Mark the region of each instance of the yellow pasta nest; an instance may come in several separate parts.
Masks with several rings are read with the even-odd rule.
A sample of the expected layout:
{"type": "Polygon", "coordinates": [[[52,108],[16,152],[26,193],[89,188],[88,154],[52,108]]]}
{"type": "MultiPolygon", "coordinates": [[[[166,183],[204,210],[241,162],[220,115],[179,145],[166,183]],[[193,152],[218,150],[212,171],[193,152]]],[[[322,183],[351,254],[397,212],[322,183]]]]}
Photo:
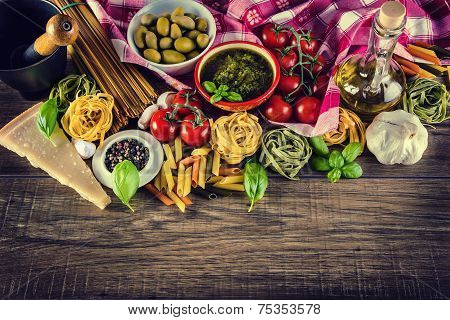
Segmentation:
{"type": "Polygon", "coordinates": [[[365,133],[366,129],[364,124],[357,115],[353,112],[349,110],[339,107],[339,124],[337,129],[327,133],[323,137],[327,145],[343,144],[348,138],[350,143],[353,142],[360,142],[363,150],[365,145],[365,133]]]}
{"type": "Polygon", "coordinates": [[[100,148],[103,144],[103,141],[106,133],[112,126],[113,115],[112,112],[114,104],[114,99],[110,94],[99,93],[98,94],[81,96],[72,102],[62,118],[61,122],[64,129],[71,137],[85,141],[91,142],[100,140],[100,148]]]}
{"type": "Polygon", "coordinates": [[[211,133],[211,140],[212,148],[218,152],[222,158],[229,164],[238,164],[245,158],[254,154],[258,149],[261,143],[262,129],[256,116],[243,112],[235,113],[229,116],[225,116],[221,117],[214,122],[211,133]]]}

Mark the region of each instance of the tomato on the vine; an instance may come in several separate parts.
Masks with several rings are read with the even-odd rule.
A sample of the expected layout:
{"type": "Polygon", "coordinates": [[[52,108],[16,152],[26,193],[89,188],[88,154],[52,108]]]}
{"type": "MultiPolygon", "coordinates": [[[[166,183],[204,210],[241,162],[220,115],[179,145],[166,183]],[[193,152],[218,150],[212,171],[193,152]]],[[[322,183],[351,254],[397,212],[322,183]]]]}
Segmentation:
{"type": "Polygon", "coordinates": [[[296,74],[292,74],[292,75],[281,73],[280,78],[277,88],[277,90],[281,95],[285,96],[289,94],[290,94],[298,89],[298,90],[297,93],[300,91],[298,88],[301,84],[301,78],[300,76],[296,74]]]}
{"type": "MultiPolygon", "coordinates": [[[[315,56],[318,50],[319,46],[319,44],[315,37],[314,33],[312,32],[311,31],[309,37],[303,36],[301,37],[300,42],[300,47],[303,54],[308,54],[312,56],[315,56]]],[[[290,38],[289,44],[292,46],[297,46],[297,39],[296,37],[293,33],[290,38]]],[[[298,32],[301,36],[302,33],[307,33],[303,30],[299,30],[298,32]]]]}
{"type": "Polygon", "coordinates": [[[317,122],[319,115],[321,105],[321,101],[315,97],[305,96],[307,97],[302,97],[297,100],[294,105],[295,113],[297,120],[301,123],[313,124],[317,122]]]}
{"type": "Polygon", "coordinates": [[[279,28],[281,27],[272,23],[269,23],[264,26],[262,30],[261,38],[263,43],[266,47],[274,49],[275,48],[282,48],[286,46],[289,40],[289,31],[285,29],[279,28]]]}
{"type": "Polygon", "coordinates": [[[292,67],[296,65],[298,61],[298,57],[295,51],[291,49],[286,52],[287,51],[281,50],[276,50],[275,49],[274,54],[278,61],[282,69],[288,72],[292,67]]]}
{"type": "Polygon", "coordinates": [[[313,65],[312,72],[315,75],[319,74],[322,71],[326,64],[325,59],[322,55],[318,55],[313,65]]]}
{"type": "Polygon", "coordinates": [[[279,95],[273,95],[266,103],[263,112],[264,115],[268,120],[276,122],[288,122],[292,115],[292,106],[288,103],[279,95]]]}
{"type": "Polygon", "coordinates": [[[313,86],[313,92],[315,96],[321,98],[325,96],[329,81],[329,78],[325,75],[319,75],[315,81],[314,85],[313,86]]]}
{"type": "Polygon", "coordinates": [[[178,136],[179,128],[180,126],[178,122],[179,118],[179,114],[175,114],[172,119],[172,114],[173,108],[167,109],[162,109],[155,112],[152,116],[150,122],[150,130],[153,136],[158,140],[162,142],[169,142],[174,140],[178,136]]]}
{"type": "Polygon", "coordinates": [[[202,146],[209,141],[211,131],[210,128],[210,124],[207,118],[191,113],[185,117],[183,119],[181,126],[180,135],[183,142],[190,146],[197,147],[202,146]],[[199,119],[196,117],[200,117],[199,119]]]}
{"type": "MultiPolygon", "coordinates": [[[[195,92],[195,91],[184,89],[178,92],[175,96],[172,103],[173,106],[180,105],[189,105],[196,108],[201,110],[202,103],[200,98],[195,92]]],[[[179,107],[177,113],[182,117],[190,114],[192,112],[189,109],[184,107],[179,107]]]]}

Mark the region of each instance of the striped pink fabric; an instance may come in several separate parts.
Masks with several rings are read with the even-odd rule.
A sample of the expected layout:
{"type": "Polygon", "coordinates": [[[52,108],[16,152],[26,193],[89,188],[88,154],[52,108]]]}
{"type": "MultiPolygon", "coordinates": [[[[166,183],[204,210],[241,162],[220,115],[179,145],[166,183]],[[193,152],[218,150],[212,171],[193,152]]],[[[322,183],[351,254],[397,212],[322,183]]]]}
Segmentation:
{"type": "MultiPolygon", "coordinates": [[[[200,1],[209,8],[215,18],[218,32],[215,43],[237,40],[260,42],[258,36],[262,25],[268,22],[291,25],[296,28],[312,29],[321,42],[319,51],[326,59],[329,74],[333,66],[338,64],[350,54],[365,50],[367,43],[373,15],[386,0],[209,0],[200,1]]],[[[150,65],[141,57],[132,52],[126,41],[126,34],[128,25],[135,13],[152,0],[86,0],[113,42],[117,52],[122,61],[141,65],[153,71],[168,84],[176,89],[192,86],[192,79],[186,77],[175,79],[150,65]]],[[[409,59],[414,60],[404,49],[403,45],[414,39],[445,47],[450,47],[450,11],[449,2],[445,0],[399,0],[406,5],[408,19],[405,32],[400,38],[396,53],[409,59]]],[[[328,90],[323,102],[319,119],[315,126],[303,124],[284,124],[299,133],[307,136],[320,135],[336,128],[338,122],[339,91],[331,79],[328,90]]]]}

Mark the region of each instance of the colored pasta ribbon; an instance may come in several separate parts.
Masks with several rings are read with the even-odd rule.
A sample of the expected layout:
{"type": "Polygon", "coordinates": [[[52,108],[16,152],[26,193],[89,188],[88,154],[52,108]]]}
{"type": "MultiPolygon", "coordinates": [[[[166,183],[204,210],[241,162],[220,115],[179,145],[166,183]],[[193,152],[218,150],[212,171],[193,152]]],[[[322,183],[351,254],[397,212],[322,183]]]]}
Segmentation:
{"type": "Polygon", "coordinates": [[[61,123],[64,129],[71,137],[85,141],[91,142],[101,140],[99,145],[101,148],[106,133],[111,127],[113,118],[112,111],[114,104],[114,99],[110,94],[99,93],[96,95],[89,95],[80,97],[73,101],[62,118],[61,123]]]}
{"type": "Polygon", "coordinates": [[[238,164],[245,158],[254,154],[258,149],[261,143],[262,129],[256,116],[243,112],[238,113],[234,113],[229,116],[222,116],[214,122],[211,132],[211,140],[212,148],[219,153],[221,158],[225,160],[229,164],[238,164]]]}
{"type": "Polygon", "coordinates": [[[265,133],[262,140],[261,153],[259,161],[265,168],[270,167],[270,168],[286,178],[293,180],[298,180],[297,174],[298,176],[300,170],[308,161],[312,154],[312,150],[306,138],[298,135],[289,129],[284,128],[269,131],[265,133]]]}
{"type": "Polygon", "coordinates": [[[348,138],[350,143],[353,142],[360,142],[362,147],[361,152],[364,148],[365,144],[365,135],[366,129],[364,124],[357,115],[353,112],[349,110],[339,107],[339,124],[337,129],[327,133],[323,135],[324,140],[327,145],[334,145],[338,144],[342,145],[348,138]]]}
{"type": "Polygon", "coordinates": [[[59,112],[65,112],[69,106],[71,102],[82,96],[89,95],[94,95],[100,91],[97,89],[95,81],[89,78],[86,74],[78,75],[72,74],[59,81],[52,89],[50,93],[49,98],[56,98],[57,103],[59,112]]]}

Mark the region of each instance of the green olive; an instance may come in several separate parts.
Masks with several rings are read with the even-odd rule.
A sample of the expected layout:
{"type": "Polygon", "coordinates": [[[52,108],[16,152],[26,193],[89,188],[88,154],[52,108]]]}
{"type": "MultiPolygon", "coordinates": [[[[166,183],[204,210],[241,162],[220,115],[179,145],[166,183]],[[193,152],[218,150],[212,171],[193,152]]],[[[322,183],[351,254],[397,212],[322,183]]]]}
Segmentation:
{"type": "Polygon", "coordinates": [[[149,31],[153,32],[153,33],[157,34],[157,29],[155,24],[153,27],[152,25],[149,29],[149,31]]]}
{"type": "Polygon", "coordinates": [[[139,26],[134,33],[134,41],[137,47],[141,49],[143,49],[145,46],[144,38],[148,30],[147,29],[145,26],[139,26]]]}
{"type": "Polygon", "coordinates": [[[173,39],[169,37],[165,37],[160,39],[159,44],[160,48],[164,50],[165,49],[170,49],[173,45],[173,39]]]}
{"type": "Polygon", "coordinates": [[[177,24],[173,23],[171,26],[170,31],[170,37],[175,40],[181,37],[182,37],[182,32],[180,28],[177,24]]]}
{"type": "Polygon", "coordinates": [[[143,53],[145,58],[150,61],[156,63],[160,63],[161,61],[161,55],[157,50],[153,49],[146,49],[143,53]]]}
{"type": "Polygon", "coordinates": [[[168,19],[172,18],[171,17],[171,13],[167,11],[166,11],[162,13],[161,12],[160,17],[164,17],[168,19]]]}
{"type": "Polygon", "coordinates": [[[161,52],[163,64],[164,63],[169,64],[173,64],[180,63],[186,61],[186,57],[181,53],[177,51],[173,50],[164,50],[161,52]]]}
{"type": "Polygon", "coordinates": [[[149,14],[145,14],[140,17],[140,21],[142,25],[146,26],[150,26],[154,24],[156,22],[157,18],[155,15],[148,13],[149,14]]]}
{"type": "Polygon", "coordinates": [[[149,31],[146,33],[145,40],[147,47],[153,49],[158,50],[158,39],[155,33],[149,31]]]}
{"type": "Polygon", "coordinates": [[[174,16],[171,20],[173,21],[171,22],[178,24],[181,28],[185,28],[186,29],[191,30],[195,29],[195,24],[194,20],[187,16],[174,16]]]}
{"type": "Polygon", "coordinates": [[[200,33],[200,31],[196,30],[191,30],[186,33],[186,37],[191,38],[189,39],[195,40],[200,33]]]}
{"type": "Polygon", "coordinates": [[[186,13],[184,14],[194,20],[198,17],[194,14],[192,13],[191,13],[186,13]]]}
{"type": "Polygon", "coordinates": [[[169,34],[170,24],[169,20],[165,17],[162,17],[158,18],[156,26],[158,34],[164,37],[168,35],[169,34]]]}
{"type": "Polygon", "coordinates": [[[173,17],[178,16],[184,16],[184,11],[183,7],[179,6],[181,7],[176,7],[171,14],[171,19],[173,19],[173,17]]]}
{"type": "Polygon", "coordinates": [[[200,53],[199,51],[195,50],[192,51],[186,54],[187,59],[192,59],[199,55],[200,53]]]}
{"type": "Polygon", "coordinates": [[[196,39],[197,46],[202,49],[206,48],[208,45],[210,40],[208,35],[201,33],[203,34],[199,34],[196,39]]]}
{"type": "Polygon", "coordinates": [[[195,44],[193,40],[186,37],[182,37],[174,41],[174,46],[176,50],[182,53],[187,53],[195,49],[195,44]]]}
{"type": "Polygon", "coordinates": [[[196,29],[202,32],[205,32],[207,30],[208,24],[206,20],[207,19],[201,18],[200,17],[195,20],[196,25],[196,29]]]}

